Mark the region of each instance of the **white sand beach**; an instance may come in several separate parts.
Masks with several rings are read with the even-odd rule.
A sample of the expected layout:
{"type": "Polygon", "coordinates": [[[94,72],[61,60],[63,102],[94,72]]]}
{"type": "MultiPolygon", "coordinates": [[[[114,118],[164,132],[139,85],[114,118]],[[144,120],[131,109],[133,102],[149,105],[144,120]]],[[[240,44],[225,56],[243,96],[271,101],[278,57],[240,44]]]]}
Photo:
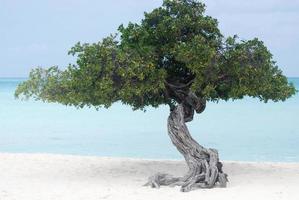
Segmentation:
{"type": "Polygon", "coordinates": [[[0,153],[0,200],[98,200],[102,199],[115,200],[160,200],[198,199],[211,200],[219,199],[226,200],[241,199],[250,200],[276,200],[280,199],[291,200],[299,200],[299,163],[256,163],[234,162],[224,162],[224,171],[229,174],[229,183],[227,188],[220,188],[196,190],[188,193],[183,193],[179,191],[179,187],[172,188],[168,187],[161,187],[159,190],[141,186],[147,181],[148,176],[152,175],[157,172],[168,172],[175,175],[182,175],[186,170],[185,165],[183,161],[162,161],[116,158],[91,157],[60,155],[36,154],[14,154],[0,153]]]}

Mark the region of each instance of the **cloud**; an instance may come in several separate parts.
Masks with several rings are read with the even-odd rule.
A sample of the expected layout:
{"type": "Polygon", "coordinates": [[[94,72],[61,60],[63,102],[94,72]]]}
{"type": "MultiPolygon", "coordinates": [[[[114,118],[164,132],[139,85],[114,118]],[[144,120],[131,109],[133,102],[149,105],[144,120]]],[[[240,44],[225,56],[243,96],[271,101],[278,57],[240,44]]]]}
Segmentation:
{"type": "Polygon", "coordinates": [[[208,1],[204,1],[208,7],[207,8],[208,12],[210,12],[214,14],[227,14],[231,15],[242,14],[249,14],[247,13],[255,14],[278,13],[288,13],[292,12],[294,13],[298,13],[299,9],[299,1],[297,0],[252,0],[248,1],[228,0],[206,0],[208,1]]]}
{"type": "MultiPolygon", "coordinates": [[[[0,64],[0,77],[4,74],[10,74],[13,76],[26,76],[31,67],[41,64],[46,66],[55,64],[63,66],[70,62],[70,57],[66,57],[66,52],[72,45],[78,41],[87,42],[95,42],[99,40],[110,33],[114,33],[119,24],[123,23],[134,22],[138,22],[143,16],[143,11],[149,11],[162,4],[162,0],[113,0],[109,1],[87,0],[46,0],[42,1],[38,0],[29,0],[25,1],[11,0],[0,0],[0,41],[1,45],[0,52],[1,57],[0,64]],[[26,71],[26,68],[20,66],[28,66],[26,71]]],[[[282,66],[285,73],[290,76],[299,76],[299,69],[297,65],[299,58],[297,55],[299,51],[299,0],[205,0],[207,7],[207,14],[219,20],[220,29],[225,36],[237,34],[243,39],[249,39],[257,37],[264,41],[274,55],[275,60],[282,66]]]]}

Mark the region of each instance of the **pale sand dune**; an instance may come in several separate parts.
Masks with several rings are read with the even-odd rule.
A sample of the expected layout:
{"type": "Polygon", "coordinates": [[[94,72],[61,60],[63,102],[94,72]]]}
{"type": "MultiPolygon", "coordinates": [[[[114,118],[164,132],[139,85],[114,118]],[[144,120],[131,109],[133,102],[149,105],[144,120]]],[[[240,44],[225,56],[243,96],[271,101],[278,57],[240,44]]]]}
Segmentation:
{"type": "Polygon", "coordinates": [[[182,175],[186,169],[183,161],[161,161],[129,159],[72,156],[36,154],[10,154],[2,153],[0,156],[0,200],[93,200],[108,199],[121,200],[141,200],[145,199],[152,200],[169,200],[188,199],[215,200],[219,199],[226,200],[240,200],[244,199],[257,200],[274,200],[278,199],[293,200],[299,200],[299,164],[271,163],[251,163],[229,162],[224,162],[224,169],[229,175],[230,182],[227,188],[218,188],[192,191],[188,193],[183,193],[179,192],[179,187],[171,188],[167,187],[163,187],[159,189],[153,189],[141,186],[146,182],[147,177],[157,172],[169,172],[176,175],[182,175]]]}

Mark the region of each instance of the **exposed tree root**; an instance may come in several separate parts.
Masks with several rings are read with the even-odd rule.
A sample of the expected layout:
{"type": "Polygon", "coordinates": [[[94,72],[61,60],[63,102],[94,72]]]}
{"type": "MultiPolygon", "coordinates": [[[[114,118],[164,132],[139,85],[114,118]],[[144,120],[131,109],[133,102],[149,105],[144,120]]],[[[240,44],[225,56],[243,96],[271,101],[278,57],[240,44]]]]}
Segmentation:
{"type": "Polygon", "coordinates": [[[217,150],[213,149],[206,149],[197,143],[191,136],[189,132],[185,123],[186,119],[190,119],[190,116],[185,113],[190,114],[190,112],[186,112],[183,110],[187,108],[183,104],[179,104],[171,113],[168,119],[168,133],[173,143],[179,151],[184,157],[190,170],[188,172],[185,176],[178,178],[168,174],[158,173],[155,175],[150,177],[148,181],[145,185],[150,186],[154,188],[158,188],[161,186],[181,186],[181,192],[188,192],[195,189],[202,188],[211,188],[217,186],[221,187],[225,187],[228,181],[227,176],[222,170],[222,164],[219,160],[218,154],[217,150]]]}

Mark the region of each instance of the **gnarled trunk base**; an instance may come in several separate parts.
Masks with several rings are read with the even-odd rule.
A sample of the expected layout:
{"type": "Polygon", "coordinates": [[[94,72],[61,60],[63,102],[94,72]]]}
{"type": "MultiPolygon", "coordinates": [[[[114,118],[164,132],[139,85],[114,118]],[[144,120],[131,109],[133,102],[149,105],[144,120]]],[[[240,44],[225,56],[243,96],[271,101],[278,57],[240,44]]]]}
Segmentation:
{"type": "Polygon", "coordinates": [[[226,187],[227,181],[228,181],[227,176],[222,170],[222,164],[219,160],[218,154],[217,150],[213,149],[207,149],[198,144],[191,136],[189,132],[185,123],[190,120],[190,116],[186,116],[186,108],[183,104],[179,104],[171,113],[168,119],[168,133],[170,137],[172,142],[178,150],[184,157],[187,163],[189,170],[185,176],[181,177],[174,177],[168,174],[157,173],[156,175],[150,177],[148,181],[145,185],[150,186],[154,188],[158,188],[161,186],[181,186],[181,192],[187,192],[199,188],[211,188],[217,186],[222,187],[226,187]]]}

